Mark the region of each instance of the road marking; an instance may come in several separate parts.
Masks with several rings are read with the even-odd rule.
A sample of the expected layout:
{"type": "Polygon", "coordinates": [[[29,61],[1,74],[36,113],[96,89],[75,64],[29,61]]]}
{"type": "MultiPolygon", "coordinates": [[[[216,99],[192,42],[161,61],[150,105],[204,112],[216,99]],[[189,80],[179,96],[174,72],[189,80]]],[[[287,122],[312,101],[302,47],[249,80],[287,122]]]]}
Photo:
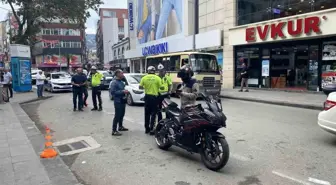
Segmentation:
{"type": "Polygon", "coordinates": [[[245,161],[250,161],[251,159],[247,157],[236,154],[232,154],[231,152],[230,157],[231,157],[241,161],[247,162],[245,161]]]}
{"type": "Polygon", "coordinates": [[[272,173],[283,178],[285,178],[301,184],[304,185],[314,185],[310,183],[303,180],[298,179],[287,175],[276,171],[272,171],[272,173]]]}
{"type": "Polygon", "coordinates": [[[318,184],[325,185],[331,185],[330,182],[322,180],[317,179],[310,177],[309,176],[308,181],[318,184]]]}

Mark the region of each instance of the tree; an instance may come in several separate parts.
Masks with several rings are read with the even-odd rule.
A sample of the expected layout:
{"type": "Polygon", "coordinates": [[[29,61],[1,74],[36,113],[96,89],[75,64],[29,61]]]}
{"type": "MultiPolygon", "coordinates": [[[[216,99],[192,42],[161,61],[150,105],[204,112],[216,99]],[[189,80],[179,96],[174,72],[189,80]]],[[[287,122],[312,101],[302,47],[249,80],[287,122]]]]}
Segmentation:
{"type": "Polygon", "coordinates": [[[41,24],[52,21],[53,20],[60,19],[62,22],[75,23],[84,29],[86,20],[90,16],[89,9],[98,10],[99,5],[103,4],[102,0],[0,0],[2,2],[10,5],[13,15],[18,25],[18,30],[16,35],[11,38],[12,42],[18,44],[23,44],[33,46],[37,42],[36,35],[40,30],[41,24]],[[14,8],[18,6],[18,9],[14,8]]]}

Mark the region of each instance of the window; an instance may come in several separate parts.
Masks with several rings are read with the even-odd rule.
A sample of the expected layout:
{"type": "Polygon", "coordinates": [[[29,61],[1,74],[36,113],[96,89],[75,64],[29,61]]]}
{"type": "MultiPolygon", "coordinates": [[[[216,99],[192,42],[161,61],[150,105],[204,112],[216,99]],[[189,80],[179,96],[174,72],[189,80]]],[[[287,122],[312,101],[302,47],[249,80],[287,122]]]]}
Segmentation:
{"type": "Polygon", "coordinates": [[[126,19],[126,14],[122,14],[122,18],[125,19],[126,19]]]}
{"type": "Polygon", "coordinates": [[[166,60],[165,64],[164,64],[166,69],[168,70],[166,71],[178,71],[180,68],[180,56],[178,55],[176,56],[171,56],[170,59],[166,60]]]}
{"type": "Polygon", "coordinates": [[[193,71],[198,72],[218,72],[218,65],[217,61],[216,56],[212,55],[200,54],[194,54],[190,56],[190,61],[193,71]]]}
{"type": "Polygon", "coordinates": [[[300,14],[322,10],[326,9],[335,8],[336,6],[336,1],[332,0],[290,0],[286,1],[282,0],[238,0],[238,8],[237,13],[238,11],[238,16],[237,25],[241,25],[269,20],[274,19],[286,17],[300,14]]]}
{"type": "Polygon", "coordinates": [[[159,58],[151,58],[147,59],[147,65],[146,70],[148,66],[154,66],[156,69],[157,67],[161,62],[162,65],[163,61],[163,58],[161,57],[157,57],[159,58]]]}
{"type": "Polygon", "coordinates": [[[111,17],[115,18],[116,16],[116,12],[107,10],[106,10],[104,11],[103,12],[103,16],[106,17],[111,17]]]}
{"type": "Polygon", "coordinates": [[[124,27],[119,27],[119,32],[122,33],[124,32],[124,27]]]}

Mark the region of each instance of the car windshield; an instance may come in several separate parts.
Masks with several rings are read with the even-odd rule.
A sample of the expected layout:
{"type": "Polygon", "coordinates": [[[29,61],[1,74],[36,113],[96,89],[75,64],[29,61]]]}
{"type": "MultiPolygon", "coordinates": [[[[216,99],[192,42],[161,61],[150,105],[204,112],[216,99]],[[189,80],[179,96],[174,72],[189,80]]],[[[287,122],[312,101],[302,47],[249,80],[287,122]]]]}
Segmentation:
{"type": "Polygon", "coordinates": [[[218,67],[216,56],[212,55],[204,54],[194,54],[190,56],[191,64],[191,66],[194,72],[212,72],[217,73],[219,72],[218,67]]]}
{"type": "Polygon", "coordinates": [[[144,76],[142,75],[129,75],[126,77],[129,84],[139,84],[141,80],[141,78],[144,76]]]}
{"type": "Polygon", "coordinates": [[[71,76],[67,74],[63,73],[59,73],[55,74],[51,74],[51,78],[54,79],[55,79],[70,78],[71,76]]]}

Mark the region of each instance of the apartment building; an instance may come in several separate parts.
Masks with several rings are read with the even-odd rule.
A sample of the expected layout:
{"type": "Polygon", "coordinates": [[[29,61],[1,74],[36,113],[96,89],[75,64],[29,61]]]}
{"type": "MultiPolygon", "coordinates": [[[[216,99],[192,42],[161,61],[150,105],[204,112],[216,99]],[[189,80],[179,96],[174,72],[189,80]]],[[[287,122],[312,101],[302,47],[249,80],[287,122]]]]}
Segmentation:
{"type": "Polygon", "coordinates": [[[113,59],[112,46],[117,43],[124,38],[128,36],[128,16],[127,9],[120,9],[104,8],[99,9],[99,16],[100,18],[97,23],[96,43],[97,45],[97,57],[99,58],[99,62],[107,66],[113,59]]]}

